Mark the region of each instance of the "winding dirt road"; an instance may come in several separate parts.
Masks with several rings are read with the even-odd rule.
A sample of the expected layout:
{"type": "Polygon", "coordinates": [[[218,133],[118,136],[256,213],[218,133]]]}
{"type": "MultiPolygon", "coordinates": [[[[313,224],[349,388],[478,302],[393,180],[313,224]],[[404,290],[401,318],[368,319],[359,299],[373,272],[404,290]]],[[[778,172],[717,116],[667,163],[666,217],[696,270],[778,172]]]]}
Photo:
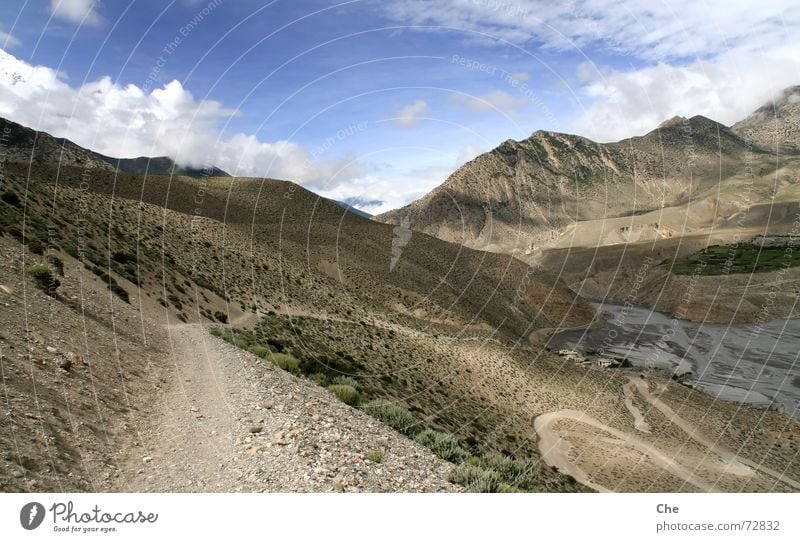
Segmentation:
{"type": "Polygon", "coordinates": [[[710,474],[707,453],[694,455],[684,450],[666,452],[647,440],[632,433],[614,428],[582,411],[567,409],[551,412],[538,416],[534,421],[534,428],[539,440],[538,446],[545,462],[589,487],[601,492],[610,492],[616,489],[599,484],[595,479],[605,462],[594,461],[602,465],[593,472],[587,472],[583,466],[605,453],[602,448],[610,443],[634,457],[639,456],[638,464],[645,459],[654,465],[701,491],[707,492],[723,490],[718,483],[723,476],[751,477],[759,473],[796,490],[800,490],[800,483],[783,473],[744,458],[704,435],[699,428],[680,416],[657,396],[651,392],[647,380],[630,376],[628,381],[623,387],[625,405],[633,418],[633,429],[648,436],[651,432],[651,426],[645,419],[645,415],[632,403],[637,392],[651,407],[663,415],[669,423],[688,435],[689,439],[719,458],[720,466],[715,477],[710,474]],[[562,420],[570,420],[579,424],[570,431],[560,430],[556,427],[562,420]],[[585,442],[577,454],[571,454],[577,442],[585,442]]]}

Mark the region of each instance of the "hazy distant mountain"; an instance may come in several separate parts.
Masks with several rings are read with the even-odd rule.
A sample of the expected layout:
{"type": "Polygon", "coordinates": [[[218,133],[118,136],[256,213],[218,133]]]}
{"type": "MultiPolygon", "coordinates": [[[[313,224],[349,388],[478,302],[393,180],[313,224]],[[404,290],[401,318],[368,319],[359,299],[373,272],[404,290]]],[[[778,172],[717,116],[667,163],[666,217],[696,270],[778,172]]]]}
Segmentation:
{"type": "Polygon", "coordinates": [[[230,177],[228,173],[214,166],[207,170],[200,168],[193,168],[186,166],[180,166],[168,157],[163,156],[159,157],[142,157],[127,159],[121,159],[105,156],[101,154],[87,151],[97,158],[109,164],[115,169],[125,173],[138,174],[169,175],[179,175],[193,177],[230,177]]]}
{"type": "Polygon", "coordinates": [[[745,119],[732,126],[733,131],[745,138],[749,138],[755,143],[772,150],[778,149],[782,152],[800,152],[800,86],[793,86],[784,90],[778,99],[761,107],[745,119]]]}
{"type": "Polygon", "coordinates": [[[112,170],[111,166],[106,162],[93,153],[64,138],[56,138],[44,132],[39,132],[11,121],[0,118],[0,135],[2,139],[2,146],[6,156],[6,161],[12,162],[85,167],[91,169],[112,170]]]}
{"type": "Polygon", "coordinates": [[[205,172],[201,169],[179,166],[172,159],[165,157],[114,158],[84,148],[65,138],[56,138],[45,132],[39,132],[9,120],[0,118],[0,135],[5,134],[4,143],[8,154],[7,161],[84,167],[91,169],[115,170],[125,173],[163,175],[181,175],[193,177],[226,177],[230,175],[217,167],[205,172]]]}
{"type": "Polygon", "coordinates": [[[332,200],[336,204],[350,212],[364,218],[370,218],[374,216],[353,206],[354,204],[350,202],[350,199],[344,201],[332,200]]]}

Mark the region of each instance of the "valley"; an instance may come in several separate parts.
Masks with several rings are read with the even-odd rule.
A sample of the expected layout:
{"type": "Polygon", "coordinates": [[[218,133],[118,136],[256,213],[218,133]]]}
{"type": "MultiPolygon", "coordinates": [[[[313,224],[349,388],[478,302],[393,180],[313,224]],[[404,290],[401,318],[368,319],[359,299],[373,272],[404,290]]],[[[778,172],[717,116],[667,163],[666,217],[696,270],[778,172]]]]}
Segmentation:
{"type": "MultiPolygon", "coordinates": [[[[738,157],[746,146],[734,132],[705,118],[689,119],[700,170],[683,163],[685,122],[677,120],[642,138],[605,147],[573,135],[538,133],[525,143],[508,142],[454,174],[459,184],[447,183],[410,207],[370,221],[289,181],[225,176],[222,171],[151,173],[140,161],[121,172],[85,149],[14,124],[0,192],[2,338],[0,344],[6,411],[0,431],[4,466],[0,480],[4,491],[643,491],[796,491],[800,468],[800,425],[775,408],[751,408],[681,384],[667,371],[579,365],[544,347],[550,338],[602,332],[602,320],[593,300],[617,301],[711,322],[767,322],[795,316],[795,268],[752,256],[759,232],[784,251],[792,240],[796,207],[793,157],[787,158],[776,192],[764,184],[776,171],[760,171],[749,205],[737,204],[736,195],[748,178],[738,157]],[[698,261],[719,259],[710,247],[742,243],[731,267],[762,266],[758,273],[694,273],[698,261]],[[515,185],[507,173],[474,164],[544,171],[544,180],[515,185]],[[673,139],[677,146],[659,163],[651,154],[673,139]],[[463,198],[460,212],[444,204],[448,192],[463,198]],[[410,215],[409,227],[390,221],[410,215]],[[773,193],[776,203],[765,209],[764,198],[773,193]],[[676,178],[664,182],[661,166],[676,178]]],[[[772,159],[765,149],[753,147],[751,161],[765,169],[772,159]]],[[[794,398],[764,393],[763,407],[794,398]]],[[[633,327],[625,335],[643,348],[633,327]]],[[[705,369],[693,359],[693,374],[705,369]]]]}

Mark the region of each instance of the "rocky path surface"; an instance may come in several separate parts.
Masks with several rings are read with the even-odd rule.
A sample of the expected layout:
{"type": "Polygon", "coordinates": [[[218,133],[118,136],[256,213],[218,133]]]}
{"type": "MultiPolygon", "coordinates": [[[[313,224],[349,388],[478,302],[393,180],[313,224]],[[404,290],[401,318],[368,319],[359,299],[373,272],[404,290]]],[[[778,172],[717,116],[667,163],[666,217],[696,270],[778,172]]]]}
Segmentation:
{"type": "Polygon", "coordinates": [[[171,351],[165,353],[174,369],[174,385],[165,390],[156,418],[140,432],[140,442],[126,462],[117,489],[121,491],[180,492],[305,492],[457,491],[456,487],[445,481],[451,465],[367,415],[342,403],[325,390],[276,368],[272,364],[210,335],[199,325],[180,325],[169,328],[171,351]],[[384,456],[378,463],[367,454],[384,456]]]}

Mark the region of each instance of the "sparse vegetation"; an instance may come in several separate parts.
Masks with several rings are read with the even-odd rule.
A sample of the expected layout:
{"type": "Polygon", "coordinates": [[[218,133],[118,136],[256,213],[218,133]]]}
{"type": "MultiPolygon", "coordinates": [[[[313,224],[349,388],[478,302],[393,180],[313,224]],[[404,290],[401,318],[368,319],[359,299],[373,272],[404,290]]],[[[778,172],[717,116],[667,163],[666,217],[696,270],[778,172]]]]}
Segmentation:
{"type": "Polygon", "coordinates": [[[300,375],[300,362],[292,356],[287,354],[273,353],[269,357],[277,366],[286,371],[296,375],[300,375]]]}
{"type": "Polygon", "coordinates": [[[382,463],[385,458],[385,452],[381,450],[374,450],[366,453],[366,459],[373,462],[378,464],[382,463]]]}
{"type": "Polygon", "coordinates": [[[332,392],[339,399],[346,404],[353,406],[358,403],[359,395],[357,390],[352,386],[345,384],[335,384],[328,386],[328,390],[332,392]]]}
{"type": "Polygon", "coordinates": [[[39,289],[40,289],[48,295],[52,297],[56,297],[56,291],[60,285],[60,282],[49,267],[45,265],[35,265],[28,268],[28,273],[33,279],[39,289]]]}
{"type": "Polygon", "coordinates": [[[361,406],[361,408],[364,412],[388,425],[398,431],[408,436],[415,436],[421,429],[411,413],[406,409],[395,404],[384,400],[373,400],[361,406]]]}
{"type": "Polygon", "coordinates": [[[469,452],[462,447],[456,437],[452,434],[429,429],[425,429],[416,436],[414,440],[420,444],[428,448],[438,456],[447,461],[458,464],[469,458],[469,452]]]}
{"type": "Polygon", "coordinates": [[[252,345],[247,348],[247,350],[258,357],[265,358],[271,353],[270,349],[260,345],[252,345]]]}

